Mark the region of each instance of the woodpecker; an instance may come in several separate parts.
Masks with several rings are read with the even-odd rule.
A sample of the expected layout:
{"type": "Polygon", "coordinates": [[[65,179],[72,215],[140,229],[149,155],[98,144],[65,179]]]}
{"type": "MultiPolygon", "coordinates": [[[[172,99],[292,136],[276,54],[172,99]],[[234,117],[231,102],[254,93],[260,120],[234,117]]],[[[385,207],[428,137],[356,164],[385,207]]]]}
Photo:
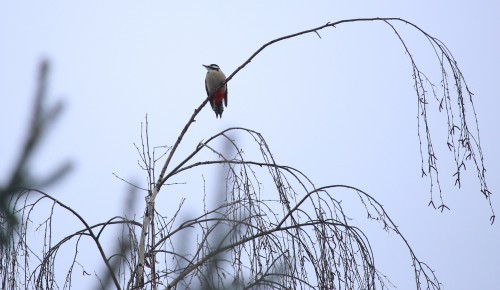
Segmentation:
{"type": "Polygon", "coordinates": [[[210,103],[214,112],[215,112],[216,116],[221,118],[225,106],[227,107],[228,94],[227,85],[221,86],[226,80],[224,73],[222,72],[217,64],[211,64],[209,65],[203,65],[207,70],[205,81],[205,85],[207,96],[211,96],[210,103]],[[222,105],[224,100],[224,106],[222,105]]]}

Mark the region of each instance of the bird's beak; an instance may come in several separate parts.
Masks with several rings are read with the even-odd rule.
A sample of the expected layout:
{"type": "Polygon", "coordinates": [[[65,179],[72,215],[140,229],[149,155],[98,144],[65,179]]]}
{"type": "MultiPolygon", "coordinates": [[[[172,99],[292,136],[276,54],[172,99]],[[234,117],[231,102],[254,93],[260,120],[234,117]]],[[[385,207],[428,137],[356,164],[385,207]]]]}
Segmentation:
{"type": "Polygon", "coordinates": [[[207,65],[202,64],[202,66],[203,66],[207,69],[209,69],[209,66],[207,65]]]}

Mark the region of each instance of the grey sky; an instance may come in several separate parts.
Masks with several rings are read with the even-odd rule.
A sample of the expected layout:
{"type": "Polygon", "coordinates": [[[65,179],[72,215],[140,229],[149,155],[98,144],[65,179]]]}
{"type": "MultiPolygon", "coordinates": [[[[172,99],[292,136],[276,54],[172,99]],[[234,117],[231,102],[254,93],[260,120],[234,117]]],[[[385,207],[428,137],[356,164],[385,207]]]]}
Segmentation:
{"type": "MultiPolygon", "coordinates": [[[[50,133],[33,164],[35,171],[42,174],[68,158],[76,163],[75,171],[61,183],[46,190],[95,223],[121,213],[126,186],[114,177],[112,173],[144,183],[145,178],[137,165],[137,155],[132,142],[140,142],[140,124],[148,113],[153,145],[171,145],[194,110],[206,96],[203,81],[206,70],[200,64],[217,63],[228,76],[264,43],[277,37],[347,18],[374,17],[399,17],[410,21],[444,42],[454,55],[474,96],[490,190],[494,191],[493,204],[499,215],[500,165],[498,126],[500,122],[498,91],[500,55],[500,6],[492,1],[415,1],[409,2],[333,1],[254,1],[243,3],[236,1],[158,1],[141,4],[120,1],[73,3],[63,1],[20,3],[3,1],[0,5],[0,65],[1,135],[0,172],[8,172],[25,132],[34,89],[37,63],[46,56],[51,62],[49,101],[64,100],[67,109],[50,133]]],[[[451,211],[441,214],[427,206],[429,199],[429,180],[421,179],[416,117],[417,107],[409,60],[396,36],[385,24],[368,22],[343,25],[320,32],[321,39],[312,34],[279,43],[265,50],[229,83],[229,103],[221,120],[216,120],[213,112],[206,106],[183,141],[185,154],[200,141],[228,127],[239,126],[257,130],[266,138],[278,162],[296,167],[312,178],[316,185],[347,184],[363,189],[380,201],[412,245],[418,256],[433,268],[446,289],[495,289],[498,284],[500,245],[499,221],[490,226],[488,204],[481,194],[472,166],[468,170],[461,190],[453,186],[451,156],[446,155],[446,133],[438,134],[446,115],[438,115],[434,144],[440,151],[439,163],[445,200],[451,211]]],[[[414,288],[410,258],[394,236],[372,227],[368,231],[380,269],[401,289],[414,288]]],[[[427,41],[415,31],[400,24],[401,30],[416,54],[422,70],[438,84],[439,66],[427,41]]],[[[200,198],[181,186],[169,193],[176,196],[161,199],[175,205],[179,197],[186,197],[194,210],[200,198]]],[[[350,207],[358,225],[366,225],[362,212],[350,207]]],[[[143,203],[137,205],[137,215],[142,215],[143,203]]],[[[200,182],[201,177],[194,175],[192,183],[200,182]]],[[[73,230],[70,222],[61,226],[73,230]]],[[[0,174],[0,181],[5,181],[5,174],[0,174]]]]}

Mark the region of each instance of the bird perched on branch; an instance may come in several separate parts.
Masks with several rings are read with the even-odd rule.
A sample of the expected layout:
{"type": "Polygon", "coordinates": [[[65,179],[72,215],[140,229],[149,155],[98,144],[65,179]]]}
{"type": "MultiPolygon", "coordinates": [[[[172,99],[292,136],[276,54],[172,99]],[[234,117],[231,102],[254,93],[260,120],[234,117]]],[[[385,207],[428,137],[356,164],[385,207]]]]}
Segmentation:
{"type": "Polygon", "coordinates": [[[222,85],[226,80],[224,73],[220,70],[219,66],[215,64],[208,65],[203,65],[207,70],[205,81],[207,96],[211,96],[210,101],[211,106],[217,117],[222,117],[225,105],[227,108],[228,93],[227,84],[222,85]],[[224,106],[223,105],[224,100],[224,106]]]}

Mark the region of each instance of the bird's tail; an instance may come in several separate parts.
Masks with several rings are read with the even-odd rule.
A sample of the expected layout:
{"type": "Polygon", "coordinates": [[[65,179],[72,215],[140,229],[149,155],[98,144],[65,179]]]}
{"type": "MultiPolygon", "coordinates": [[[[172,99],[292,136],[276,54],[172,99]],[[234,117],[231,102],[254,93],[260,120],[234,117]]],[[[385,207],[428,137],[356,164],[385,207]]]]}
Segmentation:
{"type": "Polygon", "coordinates": [[[222,116],[222,114],[224,110],[223,104],[221,103],[219,104],[214,104],[212,107],[212,108],[216,115],[216,118],[219,117],[221,118],[222,116]]]}

